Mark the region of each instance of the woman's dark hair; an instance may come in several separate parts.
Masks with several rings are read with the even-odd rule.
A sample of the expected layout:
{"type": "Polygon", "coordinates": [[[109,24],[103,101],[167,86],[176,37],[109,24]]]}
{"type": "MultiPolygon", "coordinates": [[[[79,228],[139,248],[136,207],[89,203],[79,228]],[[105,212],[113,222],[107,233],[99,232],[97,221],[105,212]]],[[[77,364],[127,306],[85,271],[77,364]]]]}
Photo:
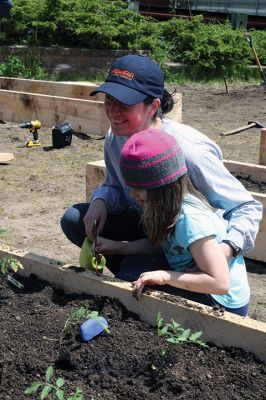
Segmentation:
{"type": "Polygon", "coordinates": [[[157,188],[147,190],[147,200],[143,207],[142,216],[142,221],[149,240],[154,244],[160,245],[164,239],[170,236],[175,226],[177,220],[180,214],[185,195],[190,193],[199,198],[208,204],[206,200],[195,188],[187,174],[185,174],[176,181],[167,185],[157,188]]]}
{"type": "MultiPolygon", "coordinates": [[[[171,93],[164,89],[163,98],[162,96],[161,104],[156,113],[154,114],[153,119],[156,119],[157,117],[162,118],[163,115],[169,113],[173,109],[175,102],[174,104],[174,99],[173,97],[176,92],[171,93]]],[[[154,99],[155,98],[149,97],[143,101],[147,105],[151,104],[154,99]]]]}

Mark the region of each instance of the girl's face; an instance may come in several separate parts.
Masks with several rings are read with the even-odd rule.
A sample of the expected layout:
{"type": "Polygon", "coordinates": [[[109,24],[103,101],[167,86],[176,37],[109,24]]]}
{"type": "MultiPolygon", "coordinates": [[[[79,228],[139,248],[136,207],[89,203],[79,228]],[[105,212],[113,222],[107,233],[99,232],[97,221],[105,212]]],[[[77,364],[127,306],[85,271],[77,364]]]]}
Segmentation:
{"type": "Polygon", "coordinates": [[[130,191],[131,195],[136,201],[142,205],[147,201],[147,189],[143,189],[131,188],[130,191]]]}
{"type": "Polygon", "coordinates": [[[132,106],[128,106],[120,102],[108,95],[106,95],[104,105],[105,112],[110,122],[113,133],[118,136],[124,136],[128,137],[135,133],[146,129],[152,126],[153,122],[153,116],[160,104],[160,100],[155,98],[151,104],[147,105],[143,102],[137,104],[132,106]]]}

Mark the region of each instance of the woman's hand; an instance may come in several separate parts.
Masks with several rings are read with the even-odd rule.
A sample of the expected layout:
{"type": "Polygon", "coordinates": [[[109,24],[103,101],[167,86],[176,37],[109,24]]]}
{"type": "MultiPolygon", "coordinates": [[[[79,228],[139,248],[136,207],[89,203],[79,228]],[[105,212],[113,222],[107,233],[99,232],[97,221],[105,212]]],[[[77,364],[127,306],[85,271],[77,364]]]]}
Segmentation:
{"type": "Polygon", "coordinates": [[[100,199],[96,200],[91,203],[89,208],[83,219],[83,221],[85,226],[86,234],[92,242],[96,239],[93,236],[93,229],[95,221],[96,219],[97,229],[97,233],[100,233],[103,229],[105,225],[107,217],[107,210],[106,205],[104,201],[100,199]]]}
{"type": "Polygon", "coordinates": [[[97,247],[92,250],[94,250],[98,253],[106,255],[110,255],[117,254],[118,252],[122,245],[123,247],[123,242],[119,241],[116,241],[108,239],[101,237],[98,236],[97,239],[97,247]]]}
{"type": "Polygon", "coordinates": [[[133,282],[132,281],[133,289],[133,295],[138,299],[136,300],[140,300],[143,290],[146,285],[163,285],[167,284],[170,278],[170,276],[169,271],[163,270],[156,270],[158,271],[153,271],[142,273],[139,277],[137,281],[133,282]]]}

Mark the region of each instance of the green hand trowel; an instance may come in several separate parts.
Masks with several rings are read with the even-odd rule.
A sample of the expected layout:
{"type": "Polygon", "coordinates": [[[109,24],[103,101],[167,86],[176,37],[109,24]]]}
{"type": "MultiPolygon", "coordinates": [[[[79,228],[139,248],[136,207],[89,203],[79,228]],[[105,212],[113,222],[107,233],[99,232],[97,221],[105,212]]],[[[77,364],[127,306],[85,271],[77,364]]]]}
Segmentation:
{"type": "Polygon", "coordinates": [[[106,260],[105,257],[101,254],[95,253],[95,255],[93,254],[91,241],[86,237],[81,248],[81,250],[79,258],[80,266],[85,269],[96,271],[96,274],[101,274],[106,264],[106,260]]]}
{"type": "Polygon", "coordinates": [[[79,262],[81,267],[85,269],[94,270],[94,269],[92,266],[92,260],[93,256],[92,249],[92,244],[89,240],[88,237],[86,237],[82,245],[79,258],[79,262]]]}

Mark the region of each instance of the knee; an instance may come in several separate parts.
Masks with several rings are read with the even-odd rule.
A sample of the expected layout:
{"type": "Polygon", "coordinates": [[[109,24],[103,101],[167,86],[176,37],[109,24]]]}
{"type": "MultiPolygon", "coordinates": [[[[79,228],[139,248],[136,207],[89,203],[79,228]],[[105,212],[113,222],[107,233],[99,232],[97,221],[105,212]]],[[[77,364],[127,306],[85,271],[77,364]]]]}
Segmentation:
{"type": "Polygon", "coordinates": [[[72,231],[76,229],[80,230],[80,229],[84,230],[84,227],[83,218],[85,214],[85,207],[87,210],[88,206],[89,205],[79,204],[75,204],[67,208],[62,217],[60,222],[63,232],[65,233],[69,231],[72,231]]]}
{"type": "Polygon", "coordinates": [[[60,221],[61,227],[64,232],[71,226],[75,223],[74,221],[76,220],[78,216],[76,215],[75,217],[75,214],[78,214],[77,210],[75,210],[74,206],[70,206],[64,213],[60,221]]]}

